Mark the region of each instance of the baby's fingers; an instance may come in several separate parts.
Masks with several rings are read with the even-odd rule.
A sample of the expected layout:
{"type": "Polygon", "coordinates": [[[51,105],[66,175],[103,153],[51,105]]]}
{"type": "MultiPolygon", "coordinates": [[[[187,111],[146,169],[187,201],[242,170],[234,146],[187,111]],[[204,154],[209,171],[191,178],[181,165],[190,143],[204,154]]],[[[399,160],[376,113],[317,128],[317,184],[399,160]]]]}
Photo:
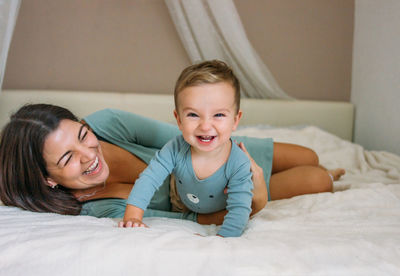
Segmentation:
{"type": "Polygon", "coordinates": [[[133,222],[132,228],[133,227],[146,227],[147,229],[148,226],[142,222],[133,222]]]}
{"type": "Polygon", "coordinates": [[[123,221],[119,222],[118,227],[132,228],[137,227],[148,227],[147,225],[140,221],[131,221],[129,220],[125,222],[123,221]]]}
{"type": "Polygon", "coordinates": [[[132,221],[128,221],[124,222],[125,221],[121,221],[118,223],[118,227],[124,227],[128,228],[132,227],[132,221]]]}

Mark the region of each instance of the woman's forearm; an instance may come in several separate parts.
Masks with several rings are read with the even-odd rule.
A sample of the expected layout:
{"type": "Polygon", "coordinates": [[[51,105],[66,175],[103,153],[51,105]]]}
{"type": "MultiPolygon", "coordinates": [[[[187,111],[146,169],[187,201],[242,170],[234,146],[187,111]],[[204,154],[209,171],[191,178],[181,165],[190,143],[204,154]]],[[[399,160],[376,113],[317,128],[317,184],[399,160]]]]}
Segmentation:
{"type": "Polygon", "coordinates": [[[206,214],[198,214],[197,218],[197,222],[200,224],[208,225],[213,224],[220,225],[223,223],[225,215],[227,214],[227,210],[223,210],[214,213],[206,214]]]}

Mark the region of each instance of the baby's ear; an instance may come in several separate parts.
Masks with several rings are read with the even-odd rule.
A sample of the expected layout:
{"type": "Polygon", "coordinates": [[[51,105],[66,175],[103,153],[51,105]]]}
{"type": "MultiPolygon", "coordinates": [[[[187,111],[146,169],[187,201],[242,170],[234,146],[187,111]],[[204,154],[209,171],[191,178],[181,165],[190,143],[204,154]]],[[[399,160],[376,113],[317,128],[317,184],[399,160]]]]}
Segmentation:
{"type": "Polygon", "coordinates": [[[49,177],[47,178],[46,179],[47,185],[51,187],[52,188],[54,188],[59,184],[53,180],[53,179],[49,177]]]}
{"type": "Polygon", "coordinates": [[[178,126],[180,129],[181,125],[181,121],[178,113],[176,110],[176,108],[173,112],[175,118],[178,126]]]}
{"type": "Polygon", "coordinates": [[[240,109],[236,115],[235,114],[235,118],[234,121],[235,119],[234,125],[232,131],[235,131],[237,128],[239,123],[242,116],[242,112],[240,109]]]}

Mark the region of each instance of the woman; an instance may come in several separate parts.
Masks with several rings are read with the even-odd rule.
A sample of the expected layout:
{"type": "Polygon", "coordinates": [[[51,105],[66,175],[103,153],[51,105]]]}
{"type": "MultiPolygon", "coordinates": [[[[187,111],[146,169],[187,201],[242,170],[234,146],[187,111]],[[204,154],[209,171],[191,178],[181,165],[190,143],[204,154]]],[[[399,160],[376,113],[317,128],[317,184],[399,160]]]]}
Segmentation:
{"type": "MultiPolygon", "coordinates": [[[[2,132],[0,146],[0,198],[5,205],[15,206],[32,211],[76,215],[83,214],[101,217],[122,217],[125,209],[125,202],[135,181],[158,149],[179,133],[177,127],[127,112],[107,109],[91,114],[81,122],[68,110],[58,106],[41,104],[23,106],[12,116],[2,132]]],[[[273,153],[263,149],[263,139],[244,137],[235,137],[239,141],[245,144],[251,156],[254,187],[253,214],[263,208],[267,200],[267,188],[269,183],[269,195],[271,200],[285,198],[303,194],[332,191],[332,178],[337,179],[343,174],[344,170],[327,171],[318,165],[318,156],[311,150],[297,145],[274,143],[273,153]]],[[[204,224],[221,224],[225,211],[212,214],[201,214],[170,212],[173,207],[179,208],[179,200],[172,196],[174,203],[171,207],[170,192],[170,184],[174,182],[168,179],[157,192],[153,198],[145,215],[189,219],[204,224]]],[[[242,143],[242,149],[246,151],[242,143]]]]}

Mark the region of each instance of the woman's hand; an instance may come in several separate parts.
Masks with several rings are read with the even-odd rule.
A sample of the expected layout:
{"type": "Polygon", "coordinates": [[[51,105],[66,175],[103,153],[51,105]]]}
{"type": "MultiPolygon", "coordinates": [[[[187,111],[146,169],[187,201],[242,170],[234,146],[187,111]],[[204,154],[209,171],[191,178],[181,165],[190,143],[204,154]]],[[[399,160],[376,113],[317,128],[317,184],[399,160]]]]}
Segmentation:
{"type": "Polygon", "coordinates": [[[267,203],[268,199],[268,193],[266,183],[264,177],[263,170],[255,161],[250,155],[242,142],[237,145],[242,149],[249,159],[251,163],[250,169],[252,173],[252,179],[254,187],[253,191],[252,206],[252,211],[251,215],[255,214],[265,207],[267,203]]]}

